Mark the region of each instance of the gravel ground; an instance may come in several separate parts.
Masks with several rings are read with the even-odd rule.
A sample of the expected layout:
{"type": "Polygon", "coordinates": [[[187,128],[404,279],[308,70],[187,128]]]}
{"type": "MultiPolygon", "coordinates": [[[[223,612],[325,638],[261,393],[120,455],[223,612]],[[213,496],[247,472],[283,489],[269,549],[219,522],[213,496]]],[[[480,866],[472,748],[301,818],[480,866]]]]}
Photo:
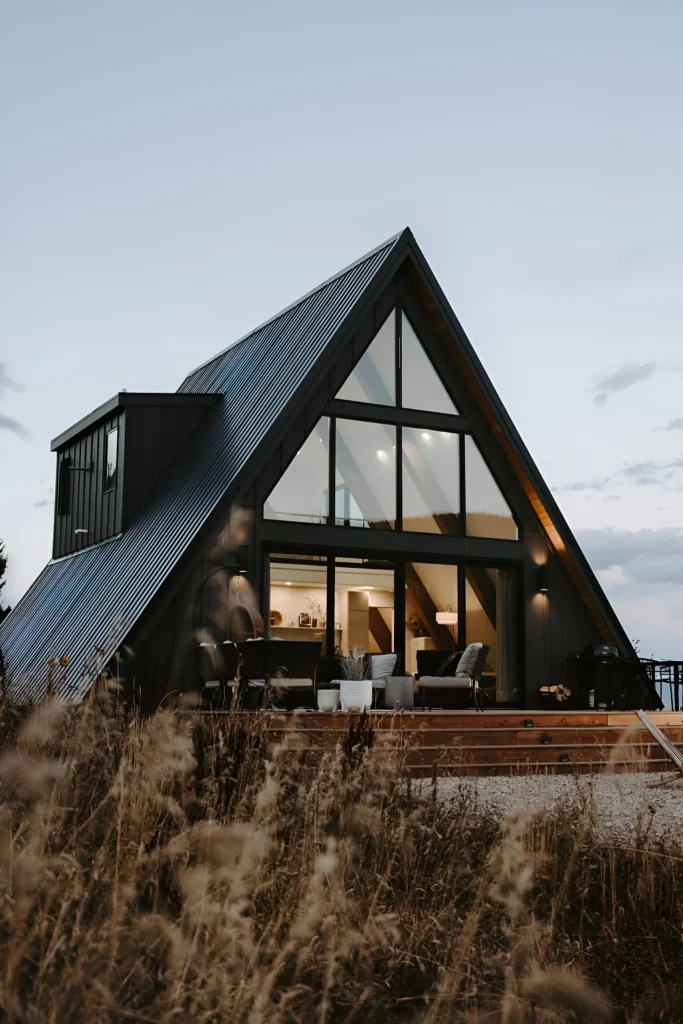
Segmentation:
{"type": "MultiPolygon", "coordinates": [[[[683,838],[683,781],[652,789],[647,785],[669,776],[650,774],[610,774],[575,776],[523,776],[456,778],[441,778],[437,782],[440,799],[457,805],[464,795],[476,796],[478,802],[502,818],[509,812],[523,810],[531,813],[551,808],[559,800],[571,798],[594,801],[597,834],[602,838],[630,838],[639,827],[641,834],[646,830],[649,838],[654,839],[664,835],[683,838]]],[[[432,780],[414,780],[413,785],[430,789],[432,780]]]]}

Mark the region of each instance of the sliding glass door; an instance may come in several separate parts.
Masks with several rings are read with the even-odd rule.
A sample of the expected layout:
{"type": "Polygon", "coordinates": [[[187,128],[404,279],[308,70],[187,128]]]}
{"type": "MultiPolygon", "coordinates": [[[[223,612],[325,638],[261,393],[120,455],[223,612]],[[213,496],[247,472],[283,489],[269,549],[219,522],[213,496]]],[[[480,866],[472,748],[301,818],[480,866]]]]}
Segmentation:
{"type": "Polygon", "coordinates": [[[399,556],[389,561],[344,555],[301,553],[269,554],[267,583],[269,635],[286,639],[322,642],[322,673],[335,671],[334,660],[356,649],[369,653],[397,652],[407,672],[417,673],[419,651],[443,652],[443,658],[473,642],[481,642],[489,649],[482,684],[490,704],[513,704],[519,699],[520,611],[519,568],[405,559],[399,556]]]}

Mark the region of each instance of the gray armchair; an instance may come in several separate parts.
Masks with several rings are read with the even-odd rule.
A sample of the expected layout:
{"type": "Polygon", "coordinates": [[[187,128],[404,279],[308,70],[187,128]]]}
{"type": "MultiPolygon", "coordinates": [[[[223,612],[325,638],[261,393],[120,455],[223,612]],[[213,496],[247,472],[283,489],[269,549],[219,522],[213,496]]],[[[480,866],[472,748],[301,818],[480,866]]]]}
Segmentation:
{"type": "Polygon", "coordinates": [[[477,642],[469,645],[459,657],[453,658],[452,663],[448,664],[449,659],[445,658],[444,674],[421,674],[417,683],[421,696],[422,708],[425,709],[425,697],[428,692],[435,689],[448,689],[469,690],[474,707],[478,710],[483,710],[481,703],[481,693],[479,685],[486,663],[490,649],[487,645],[477,642]]]}

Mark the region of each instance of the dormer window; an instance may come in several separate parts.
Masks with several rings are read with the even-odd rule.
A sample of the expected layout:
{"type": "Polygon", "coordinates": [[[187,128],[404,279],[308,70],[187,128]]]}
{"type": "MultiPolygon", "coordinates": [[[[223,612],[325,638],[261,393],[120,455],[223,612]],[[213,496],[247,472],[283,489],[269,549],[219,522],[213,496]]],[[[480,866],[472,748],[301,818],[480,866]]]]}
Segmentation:
{"type": "Polygon", "coordinates": [[[104,488],[105,492],[114,489],[116,485],[117,473],[118,430],[118,428],[114,428],[107,433],[106,438],[105,487],[104,488]]]}

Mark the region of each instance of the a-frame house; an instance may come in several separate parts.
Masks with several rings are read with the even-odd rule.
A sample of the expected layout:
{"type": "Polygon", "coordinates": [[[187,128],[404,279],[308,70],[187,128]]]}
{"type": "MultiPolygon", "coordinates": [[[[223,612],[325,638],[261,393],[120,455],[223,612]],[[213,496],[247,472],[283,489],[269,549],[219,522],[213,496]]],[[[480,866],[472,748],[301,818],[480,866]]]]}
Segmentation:
{"type": "Polygon", "coordinates": [[[632,658],[632,647],[409,229],[405,229],[191,373],[175,394],[118,394],[56,439],[57,477],[53,559],[0,628],[9,692],[18,700],[41,697],[48,684],[66,698],[82,698],[104,666],[121,675],[149,706],[171,690],[197,690],[196,645],[260,633],[303,639],[314,633],[325,641],[321,678],[340,649],[396,650],[412,672],[418,651],[483,641],[490,649],[486,675],[490,699],[503,706],[536,707],[541,686],[565,682],[571,661],[585,645],[607,643],[632,658]]]}

